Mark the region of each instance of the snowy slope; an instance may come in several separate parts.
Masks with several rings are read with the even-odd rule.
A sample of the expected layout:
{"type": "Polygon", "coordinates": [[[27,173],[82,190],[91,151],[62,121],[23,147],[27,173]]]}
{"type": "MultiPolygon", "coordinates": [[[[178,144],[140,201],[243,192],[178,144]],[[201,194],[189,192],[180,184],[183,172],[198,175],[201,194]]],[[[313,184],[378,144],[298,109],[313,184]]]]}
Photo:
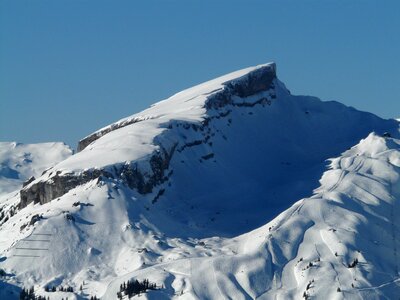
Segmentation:
{"type": "Polygon", "coordinates": [[[320,299],[394,299],[400,294],[400,279],[398,250],[400,246],[399,233],[400,220],[396,217],[400,211],[400,140],[386,139],[371,133],[367,138],[341,156],[332,160],[328,171],[322,176],[321,185],[310,198],[304,198],[263,227],[235,238],[221,241],[205,240],[205,244],[211,249],[220,249],[220,253],[196,258],[184,258],[169,263],[159,264],[130,273],[110,284],[104,298],[109,300],[118,291],[121,283],[129,278],[146,278],[158,282],[163,282],[167,289],[150,293],[148,299],[174,298],[181,299],[299,299],[306,295],[320,299]],[[355,259],[359,260],[355,267],[349,267],[355,259]]]}
{"type": "Polygon", "coordinates": [[[32,176],[39,177],[44,170],[51,167],[60,161],[64,160],[72,154],[72,152],[68,146],[62,143],[23,144],[14,142],[0,142],[0,196],[11,192],[21,188],[23,182],[30,178],[32,176]]]}
{"type": "Polygon", "coordinates": [[[398,292],[398,222],[394,217],[398,208],[400,159],[397,121],[382,119],[335,102],[323,102],[313,97],[293,96],[276,77],[274,63],[235,72],[179,93],[140,113],[119,121],[92,134],[81,141],[80,152],[61,162],[28,185],[18,194],[1,201],[2,207],[20,207],[12,217],[0,226],[0,265],[9,275],[4,277],[0,296],[20,286],[35,286],[40,293],[53,299],[100,296],[104,299],[114,299],[121,283],[131,278],[148,279],[165,288],[147,293],[149,299],[240,299],[301,298],[304,293],[330,299],[348,297],[392,298],[398,292]],[[62,292],[46,293],[42,288],[59,284],[83,289],[75,294],[62,292]],[[360,262],[353,268],[347,268],[356,258],[360,262]]]}

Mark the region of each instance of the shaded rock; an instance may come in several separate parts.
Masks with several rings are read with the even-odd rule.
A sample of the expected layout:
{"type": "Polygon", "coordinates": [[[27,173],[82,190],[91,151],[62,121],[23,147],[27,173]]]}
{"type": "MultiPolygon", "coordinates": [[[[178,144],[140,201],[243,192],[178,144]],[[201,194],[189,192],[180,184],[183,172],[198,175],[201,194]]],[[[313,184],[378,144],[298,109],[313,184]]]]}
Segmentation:
{"type": "Polygon", "coordinates": [[[33,225],[38,221],[42,219],[43,219],[42,215],[35,214],[34,217],[33,215],[29,223],[29,226],[33,225]]]}
{"type": "Polygon", "coordinates": [[[101,177],[99,176],[112,177],[112,174],[102,170],[93,169],[95,170],[89,170],[77,175],[73,173],[63,174],[58,173],[54,176],[53,176],[48,180],[44,181],[32,182],[23,188],[20,192],[20,196],[21,200],[19,204],[19,208],[23,208],[31,202],[43,204],[48,202],[63,195],[69,191],[77,186],[85,183],[89,181],[101,177]]]}
{"type": "Polygon", "coordinates": [[[28,185],[35,180],[35,177],[33,176],[31,176],[28,180],[23,183],[23,187],[27,186],[28,185]]]}
{"type": "Polygon", "coordinates": [[[113,178],[116,176],[122,180],[122,182],[132,189],[136,189],[139,193],[144,194],[152,192],[154,187],[166,181],[168,177],[164,176],[164,171],[169,168],[170,161],[177,145],[175,145],[168,151],[160,145],[160,150],[155,152],[149,160],[150,167],[152,172],[149,174],[142,172],[136,163],[119,166],[114,166],[112,171],[100,169],[87,170],[79,174],[72,173],[62,174],[58,172],[48,180],[44,181],[32,182],[23,188],[20,192],[20,196],[21,200],[19,204],[19,208],[23,208],[30,203],[38,203],[43,204],[49,202],[54,199],[60,197],[72,189],[83,184],[95,179],[108,178],[113,178]]]}
{"type": "Polygon", "coordinates": [[[75,222],[75,218],[72,214],[68,213],[67,212],[64,216],[66,220],[70,221],[75,222]]]}
{"type": "Polygon", "coordinates": [[[235,80],[229,81],[226,83],[224,89],[218,92],[211,95],[208,99],[206,103],[206,109],[216,108],[220,108],[233,103],[232,98],[233,96],[237,96],[241,98],[245,98],[258,93],[262,91],[266,91],[274,88],[273,81],[276,77],[276,64],[271,64],[255,70],[247,74],[242,77],[235,80]]]}

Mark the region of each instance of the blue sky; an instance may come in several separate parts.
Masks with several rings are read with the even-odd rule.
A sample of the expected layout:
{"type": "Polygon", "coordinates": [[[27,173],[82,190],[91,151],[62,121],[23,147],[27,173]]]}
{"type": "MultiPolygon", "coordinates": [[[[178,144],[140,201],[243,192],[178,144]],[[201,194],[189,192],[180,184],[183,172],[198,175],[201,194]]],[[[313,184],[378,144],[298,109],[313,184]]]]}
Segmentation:
{"type": "Polygon", "coordinates": [[[277,63],[279,77],[294,94],[304,94],[317,96],[324,100],[336,100],[359,109],[373,112],[382,117],[400,117],[400,1],[357,0],[273,1],[166,1],[38,0],[32,1],[0,0],[0,141],[38,142],[51,141],[64,141],[74,147],[79,139],[105,125],[136,112],[183,89],[237,69],[272,61],[277,63]]]}

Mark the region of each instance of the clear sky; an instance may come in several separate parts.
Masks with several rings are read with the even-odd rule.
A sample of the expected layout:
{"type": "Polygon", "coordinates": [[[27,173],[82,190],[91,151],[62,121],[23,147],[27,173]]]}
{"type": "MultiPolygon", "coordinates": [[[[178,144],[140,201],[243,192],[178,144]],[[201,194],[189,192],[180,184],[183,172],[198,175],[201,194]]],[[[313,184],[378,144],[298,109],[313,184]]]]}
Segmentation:
{"type": "Polygon", "coordinates": [[[63,141],[74,147],[79,139],[105,125],[136,112],[183,89],[237,69],[272,61],[277,63],[279,77],[294,94],[304,94],[317,96],[324,100],[336,100],[359,109],[369,111],[386,118],[400,116],[400,1],[379,0],[251,1],[188,0],[176,1],[28,0],[0,0],[0,141],[17,141],[26,143],[50,141],[63,141]]]}

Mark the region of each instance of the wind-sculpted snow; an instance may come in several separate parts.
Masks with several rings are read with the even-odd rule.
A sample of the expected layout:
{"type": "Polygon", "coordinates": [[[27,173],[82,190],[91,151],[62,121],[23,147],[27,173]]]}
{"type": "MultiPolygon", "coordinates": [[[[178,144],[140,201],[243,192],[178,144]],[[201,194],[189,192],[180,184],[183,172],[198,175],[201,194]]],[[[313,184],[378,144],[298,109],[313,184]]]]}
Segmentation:
{"type": "Polygon", "coordinates": [[[107,299],[115,299],[122,283],[132,279],[147,280],[159,287],[140,297],[146,299],[297,299],[313,297],[330,299],[355,298],[390,299],[399,294],[398,266],[399,228],[398,214],[400,190],[399,173],[400,164],[398,122],[377,117],[334,102],[323,102],[313,97],[293,96],[275,76],[275,65],[266,65],[236,72],[179,93],[139,114],[124,119],[95,133],[96,138],[80,152],[61,162],[24,187],[20,195],[12,194],[0,199],[0,205],[8,217],[0,226],[0,266],[8,275],[2,278],[7,284],[1,297],[18,286],[35,286],[37,293],[55,299],[86,299],[94,295],[107,299]],[[75,292],[45,292],[43,288],[62,285],[74,287],[75,292]]]}

